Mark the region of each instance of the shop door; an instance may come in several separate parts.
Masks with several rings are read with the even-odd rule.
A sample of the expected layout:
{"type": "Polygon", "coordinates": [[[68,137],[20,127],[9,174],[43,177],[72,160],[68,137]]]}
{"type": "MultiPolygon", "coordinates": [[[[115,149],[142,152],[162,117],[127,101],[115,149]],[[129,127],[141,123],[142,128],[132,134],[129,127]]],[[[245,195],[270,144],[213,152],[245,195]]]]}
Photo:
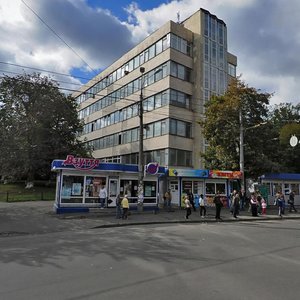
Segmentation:
{"type": "Polygon", "coordinates": [[[118,179],[114,179],[110,178],[109,180],[108,197],[107,206],[110,207],[115,207],[116,205],[116,199],[119,193],[118,188],[119,184],[118,183],[118,179]]]}
{"type": "Polygon", "coordinates": [[[169,187],[171,192],[172,198],[172,204],[177,204],[178,206],[179,202],[179,191],[178,186],[179,188],[178,181],[170,181],[169,183],[169,187]]]}
{"type": "Polygon", "coordinates": [[[204,194],[204,183],[201,181],[194,181],[193,184],[193,188],[194,200],[196,207],[199,207],[199,199],[201,194],[205,195],[204,194]]]}

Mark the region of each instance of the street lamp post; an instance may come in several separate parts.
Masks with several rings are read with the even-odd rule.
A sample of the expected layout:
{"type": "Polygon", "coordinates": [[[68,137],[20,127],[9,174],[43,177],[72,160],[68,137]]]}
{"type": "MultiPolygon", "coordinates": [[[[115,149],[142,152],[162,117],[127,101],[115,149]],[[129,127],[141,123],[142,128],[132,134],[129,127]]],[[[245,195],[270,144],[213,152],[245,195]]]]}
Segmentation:
{"type": "Polygon", "coordinates": [[[245,184],[244,167],[244,131],[242,115],[242,110],[240,107],[239,114],[240,132],[239,147],[240,145],[240,156],[239,161],[241,176],[242,176],[241,181],[241,189],[244,190],[245,190],[245,184]]]}
{"type": "Polygon", "coordinates": [[[144,186],[143,182],[144,178],[144,161],[143,144],[144,134],[143,129],[144,131],[143,116],[143,98],[144,78],[143,73],[145,72],[145,68],[144,67],[140,67],[140,71],[142,75],[141,80],[141,87],[139,103],[139,155],[138,168],[139,174],[138,181],[138,205],[140,205],[142,211],[144,196],[144,186]]]}

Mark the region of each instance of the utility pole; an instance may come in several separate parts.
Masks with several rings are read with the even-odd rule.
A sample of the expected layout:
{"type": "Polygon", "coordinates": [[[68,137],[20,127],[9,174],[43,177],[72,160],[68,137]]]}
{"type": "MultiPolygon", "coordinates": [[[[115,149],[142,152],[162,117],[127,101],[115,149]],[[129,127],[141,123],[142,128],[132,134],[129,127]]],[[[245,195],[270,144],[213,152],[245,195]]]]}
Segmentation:
{"type": "Polygon", "coordinates": [[[240,107],[239,111],[240,135],[239,144],[240,152],[239,150],[240,158],[239,163],[240,167],[240,171],[242,175],[241,184],[241,189],[244,189],[245,191],[245,184],[244,167],[244,131],[242,115],[242,107],[240,107]]]}
{"type": "Polygon", "coordinates": [[[144,155],[143,146],[144,134],[143,129],[144,131],[143,116],[143,98],[144,78],[143,73],[145,72],[145,68],[144,67],[140,67],[140,73],[142,74],[141,79],[141,87],[139,103],[139,155],[138,168],[139,172],[138,183],[138,203],[136,204],[140,205],[140,209],[143,210],[144,192],[144,186],[143,182],[144,178],[144,155]]]}

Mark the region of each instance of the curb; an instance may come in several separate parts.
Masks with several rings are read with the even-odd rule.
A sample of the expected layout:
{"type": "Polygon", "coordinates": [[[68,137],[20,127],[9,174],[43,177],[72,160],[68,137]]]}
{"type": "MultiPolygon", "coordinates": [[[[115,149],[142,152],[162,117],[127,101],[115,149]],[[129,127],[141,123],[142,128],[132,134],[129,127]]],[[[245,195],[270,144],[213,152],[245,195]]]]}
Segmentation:
{"type": "Polygon", "coordinates": [[[300,219],[300,216],[289,216],[281,218],[277,216],[273,216],[269,217],[251,217],[244,219],[246,218],[230,219],[224,219],[221,221],[216,221],[215,219],[197,220],[167,220],[155,221],[137,222],[119,223],[105,224],[92,227],[89,229],[106,228],[116,227],[135,226],[148,225],[169,224],[187,224],[214,223],[218,224],[219,223],[228,223],[245,222],[266,221],[274,220],[278,221],[291,220],[296,220],[300,219]]]}

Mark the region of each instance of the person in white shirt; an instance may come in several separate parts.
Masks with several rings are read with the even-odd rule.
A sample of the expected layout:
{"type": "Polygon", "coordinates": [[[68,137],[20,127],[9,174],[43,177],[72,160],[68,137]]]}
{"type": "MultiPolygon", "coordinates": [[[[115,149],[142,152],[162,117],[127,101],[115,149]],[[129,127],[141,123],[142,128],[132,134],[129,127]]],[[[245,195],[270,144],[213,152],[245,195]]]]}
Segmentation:
{"type": "Polygon", "coordinates": [[[107,197],[107,190],[105,186],[103,185],[102,185],[99,192],[100,204],[100,208],[103,209],[104,209],[105,203],[105,201],[107,197]]]}
{"type": "Polygon", "coordinates": [[[203,194],[201,194],[199,200],[200,213],[200,217],[204,218],[206,215],[206,205],[205,200],[203,194]]]}

